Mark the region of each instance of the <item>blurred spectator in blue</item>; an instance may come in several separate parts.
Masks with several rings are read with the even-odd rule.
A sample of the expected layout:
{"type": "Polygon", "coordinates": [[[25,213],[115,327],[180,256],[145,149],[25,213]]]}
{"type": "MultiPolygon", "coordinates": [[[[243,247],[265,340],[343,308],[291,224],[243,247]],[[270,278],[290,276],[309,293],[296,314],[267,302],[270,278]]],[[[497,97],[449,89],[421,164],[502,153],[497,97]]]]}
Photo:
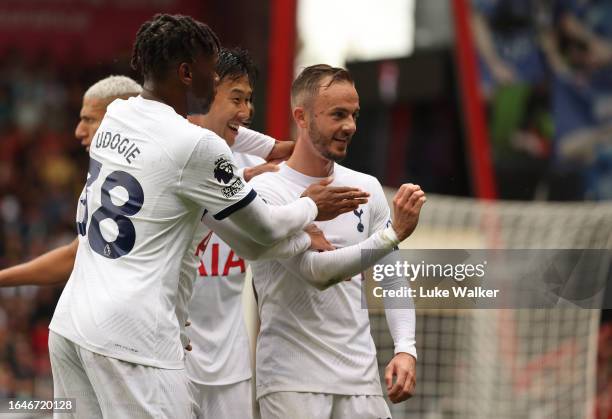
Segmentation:
{"type": "Polygon", "coordinates": [[[485,95],[489,96],[493,94],[497,86],[519,83],[537,84],[546,80],[546,70],[538,42],[538,30],[542,20],[546,21],[547,14],[544,2],[536,0],[473,0],[473,10],[472,21],[476,43],[479,53],[480,73],[485,95]]]}
{"type": "MultiPolygon", "coordinates": [[[[555,129],[554,159],[557,176],[563,179],[578,179],[578,186],[570,189],[574,194],[568,198],[600,200],[612,199],[612,0],[558,0],[555,6],[556,30],[549,34],[544,45],[553,73],[553,109],[555,129]]],[[[567,188],[567,182],[560,182],[564,185],[560,189],[567,188]]]]}
{"type": "Polygon", "coordinates": [[[482,90],[486,99],[491,141],[500,196],[507,199],[533,199],[540,181],[544,179],[546,163],[549,157],[552,132],[546,62],[540,46],[541,33],[551,25],[550,4],[544,0],[472,0],[472,25],[477,47],[482,90]]]}

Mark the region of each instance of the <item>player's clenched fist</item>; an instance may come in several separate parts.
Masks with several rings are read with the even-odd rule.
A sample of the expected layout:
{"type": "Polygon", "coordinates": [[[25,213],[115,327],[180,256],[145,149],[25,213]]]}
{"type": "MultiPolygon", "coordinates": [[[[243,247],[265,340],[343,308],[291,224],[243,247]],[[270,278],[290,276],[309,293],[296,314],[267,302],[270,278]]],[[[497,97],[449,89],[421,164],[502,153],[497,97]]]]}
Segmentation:
{"type": "Polygon", "coordinates": [[[421,209],[426,200],[425,193],[421,190],[420,186],[409,183],[401,186],[397,192],[393,200],[394,214],[393,227],[399,239],[403,240],[412,234],[417,225],[421,209]]]}
{"type": "Polygon", "coordinates": [[[385,369],[385,380],[389,399],[394,403],[398,403],[412,397],[415,389],[416,381],[416,360],[412,355],[401,352],[394,357],[385,369]],[[393,382],[394,377],[397,379],[393,382]]]}
{"type": "Polygon", "coordinates": [[[356,209],[361,205],[367,203],[369,194],[357,188],[347,187],[332,187],[328,185],[332,182],[332,178],[327,178],[321,182],[311,185],[303,192],[302,197],[309,197],[314,201],[318,209],[318,215],[315,221],[325,221],[333,219],[339,215],[356,209]]]}

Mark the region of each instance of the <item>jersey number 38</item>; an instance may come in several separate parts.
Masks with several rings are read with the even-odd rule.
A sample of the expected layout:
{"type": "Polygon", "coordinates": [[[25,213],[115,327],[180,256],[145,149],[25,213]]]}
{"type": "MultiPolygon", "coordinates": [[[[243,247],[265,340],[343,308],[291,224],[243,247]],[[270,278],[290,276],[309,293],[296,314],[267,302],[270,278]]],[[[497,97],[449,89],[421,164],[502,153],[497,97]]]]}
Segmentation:
{"type": "Polygon", "coordinates": [[[82,221],[77,223],[77,229],[80,235],[87,235],[89,243],[93,251],[109,259],[116,259],[127,254],[133,249],[136,238],[135,228],[129,217],[138,213],[143,206],[144,198],[143,190],[136,178],[124,171],[114,171],[107,176],[101,186],[101,206],[92,214],[90,227],[87,228],[88,213],[87,206],[87,197],[92,184],[98,179],[103,164],[94,159],[90,159],[89,174],[86,185],[85,199],[84,203],[85,211],[82,221]],[[118,231],[116,238],[112,241],[105,239],[101,230],[101,223],[108,219],[113,220],[117,227],[118,231]],[[116,205],[111,198],[111,191],[117,187],[123,187],[128,193],[128,199],[121,205],[116,205]]]}

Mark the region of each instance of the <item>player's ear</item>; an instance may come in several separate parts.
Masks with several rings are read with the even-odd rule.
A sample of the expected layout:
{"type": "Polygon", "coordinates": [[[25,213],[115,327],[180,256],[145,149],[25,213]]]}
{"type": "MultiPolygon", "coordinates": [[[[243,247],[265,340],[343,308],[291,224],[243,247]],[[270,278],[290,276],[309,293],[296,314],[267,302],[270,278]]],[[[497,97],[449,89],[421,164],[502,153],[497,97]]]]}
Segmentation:
{"type": "Polygon", "coordinates": [[[306,128],[306,113],[304,107],[300,106],[296,106],[293,110],[292,114],[294,120],[298,127],[302,128],[306,128]]]}
{"type": "Polygon", "coordinates": [[[192,69],[191,64],[185,62],[181,63],[180,63],[177,70],[179,79],[184,85],[189,86],[192,84],[192,69]]]}

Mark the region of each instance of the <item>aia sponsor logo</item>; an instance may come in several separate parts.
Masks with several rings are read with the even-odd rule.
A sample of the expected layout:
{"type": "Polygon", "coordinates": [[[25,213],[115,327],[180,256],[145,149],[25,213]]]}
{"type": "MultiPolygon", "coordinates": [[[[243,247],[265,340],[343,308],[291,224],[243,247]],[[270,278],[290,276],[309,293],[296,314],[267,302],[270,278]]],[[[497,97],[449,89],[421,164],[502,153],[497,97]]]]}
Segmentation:
{"type": "Polygon", "coordinates": [[[198,274],[202,277],[215,277],[226,276],[238,273],[244,273],[246,269],[245,261],[225,245],[222,247],[220,243],[209,243],[213,235],[212,231],[200,242],[196,250],[196,254],[199,258],[198,274]]]}

